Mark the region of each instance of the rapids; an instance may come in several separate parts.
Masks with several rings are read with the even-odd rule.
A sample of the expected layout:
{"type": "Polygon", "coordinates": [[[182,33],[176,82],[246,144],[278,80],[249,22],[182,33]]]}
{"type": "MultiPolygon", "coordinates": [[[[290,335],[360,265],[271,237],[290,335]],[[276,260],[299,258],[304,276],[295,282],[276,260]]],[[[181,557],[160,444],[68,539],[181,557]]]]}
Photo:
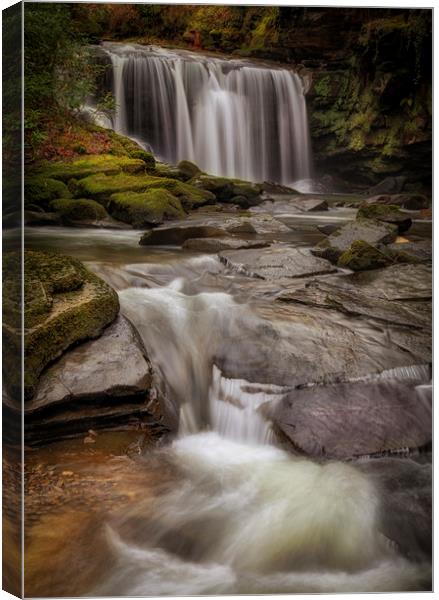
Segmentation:
{"type": "MultiPolygon", "coordinates": [[[[268,325],[257,309],[258,304],[269,306],[262,296],[255,296],[249,279],[227,271],[215,256],[193,255],[174,249],[147,249],[134,247],[134,232],[99,232],[34,229],[28,238],[34,247],[52,245],[62,238],[66,253],[86,257],[83,241],[90,234],[95,236],[95,260],[88,256],[88,266],[118,289],[122,311],[137,327],[154,367],[159,371],[173,400],[180,405],[180,429],[171,443],[139,457],[138,468],[147,474],[151,468],[171,468],[173,480],[157,491],[156,497],[136,500],[125,510],[109,517],[104,525],[106,550],[110,566],[88,591],[88,595],[160,596],[209,594],[403,591],[429,589],[430,563],[407,559],[381,531],[380,510],[386,492],[368,472],[355,463],[310,460],[284,451],[264,415],[264,406],[279,401],[285,390],[280,385],[254,383],[225,376],[215,362],[215,356],[222,347],[239,347],[240,342],[268,325]]],[[[429,372],[421,367],[398,369],[382,374],[385,378],[428,380],[429,372]]]]}

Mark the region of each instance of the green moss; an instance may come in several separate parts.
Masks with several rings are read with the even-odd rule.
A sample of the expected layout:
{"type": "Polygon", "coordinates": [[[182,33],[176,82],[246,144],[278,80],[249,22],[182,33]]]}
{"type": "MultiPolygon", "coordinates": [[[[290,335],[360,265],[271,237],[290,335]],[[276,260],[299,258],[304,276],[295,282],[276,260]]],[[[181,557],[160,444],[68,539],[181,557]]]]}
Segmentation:
{"type": "Polygon", "coordinates": [[[237,196],[244,196],[249,199],[258,196],[262,190],[260,185],[236,179],[221,177],[200,173],[195,177],[190,180],[191,184],[201,189],[211,192],[221,201],[230,201],[237,196]]]}
{"type": "Polygon", "coordinates": [[[198,166],[194,163],[187,160],[183,160],[178,163],[177,167],[184,177],[188,180],[194,177],[201,172],[198,166]]]}
{"type": "Polygon", "coordinates": [[[161,188],[166,190],[179,198],[184,208],[192,208],[195,206],[204,204],[215,201],[215,196],[210,192],[179,181],[168,178],[164,178],[145,175],[138,175],[138,176],[122,173],[112,176],[108,176],[104,174],[90,176],[77,182],[77,188],[76,195],[79,195],[94,198],[106,204],[112,195],[116,193],[132,191],[135,192],[145,192],[150,189],[161,188]]]}
{"type": "Polygon", "coordinates": [[[359,271],[368,270],[385,267],[393,263],[392,259],[388,256],[363,240],[356,240],[351,245],[349,249],[342,253],[338,260],[337,265],[342,268],[348,268],[355,271],[359,271]]]}
{"type": "Polygon", "coordinates": [[[375,219],[379,220],[402,214],[398,206],[394,205],[388,205],[376,203],[370,204],[360,207],[357,213],[357,218],[375,219]]]}
{"type": "Polygon", "coordinates": [[[154,157],[151,153],[141,149],[135,150],[129,150],[129,157],[142,160],[145,164],[147,170],[152,170],[156,167],[156,162],[154,157]]]}
{"type": "Polygon", "coordinates": [[[182,218],[185,214],[179,199],[165,189],[156,188],[142,193],[128,191],[112,195],[108,204],[108,208],[113,217],[127,223],[131,224],[135,227],[142,227],[162,223],[165,218],[182,218]]]}
{"type": "Polygon", "coordinates": [[[25,205],[34,204],[46,209],[48,208],[51,201],[57,198],[71,198],[72,195],[67,187],[63,182],[41,175],[34,175],[32,176],[27,176],[25,179],[24,191],[25,205]]]}
{"type": "Polygon", "coordinates": [[[145,163],[143,159],[139,158],[132,158],[125,156],[114,156],[110,154],[99,154],[97,155],[89,155],[71,162],[40,163],[37,168],[37,172],[42,176],[61,180],[66,182],[73,178],[83,178],[96,173],[112,174],[116,174],[120,172],[135,173],[145,173],[145,163]]]}
{"type": "Polygon", "coordinates": [[[331,90],[330,83],[330,79],[329,75],[325,75],[317,80],[314,86],[314,90],[317,96],[320,96],[325,98],[329,95],[331,90]]]}
{"type": "Polygon", "coordinates": [[[87,199],[58,199],[60,200],[55,200],[50,203],[50,208],[61,215],[63,222],[67,224],[78,221],[98,221],[109,217],[104,207],[96,201],[87,199]]]}

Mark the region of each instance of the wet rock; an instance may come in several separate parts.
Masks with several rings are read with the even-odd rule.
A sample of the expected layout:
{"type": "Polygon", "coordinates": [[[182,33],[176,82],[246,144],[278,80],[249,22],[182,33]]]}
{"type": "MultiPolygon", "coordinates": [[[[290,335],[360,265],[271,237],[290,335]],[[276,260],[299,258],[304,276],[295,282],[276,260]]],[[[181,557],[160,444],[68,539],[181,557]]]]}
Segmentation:
{"type": "Polygon", "coordinates": [[[323,199],[315,198],[305,198],[307,199],[295,200],[292,204],[299,210],[305,212],[310,212],[327,211],[329,207],[327,202],[323,199]]]}
{"type": "Polygon", "coordinates": [[[177,165],[178,169],[183,176],[185,180],[189,180],[197,175],[201,172],[198,166],[194,163],[190,161],[186,160],[182,160],[177,165]]]}
{"type": "Polygon", "coordinates": [[[399,207],[395,205],[385,205],[377,203],[371,203],[364,206],[360,207],[357,213],[357,219],[374,219],[378,221],[393,224],[398,227],[398,232],[402,233],[406,231],[411,227],[412,223],[410,216],[400,211],[399,207]]]}
{"type": "Polygon", "coordinates": [[[318,225],[317,228],[319,231],[325,235],[330,235],[333,233],[338,229],[339,229],[339,225],[328,224],[326,225],[318,225]]]}
{"type": "Polygon", "coordinates": [[[409,210],[418,210],[430,207],[430,203],[427,197],[421,194],[385,194],[383,195],[379,195],[368,198],[362,203],[362,206],[373,204],[394,205],[409,210]]]}
{"type": "Polygon", "coordinates": [[[23,213],[24,222],[25,226],[45,226],[49,225],[60,226],[62,223],[62,219],[60,214],[53,212],[40,212],[25,210],[23,213]]]}
{"type": "Polygon", "coordinates": [[[372,319],[385,321],[391,324],[397,324],[409,327],[422,329],[427,333],[431,326],[431,300],[432,292],[431,269],[423,265],[410,265],[396,265],[383,269],[362,272],[347,276],[341,276],[319,281],[313,281],[300,289],[282,292],[279,296],[279,301],[296,302],[317,307],[323,307],[353,315],[362,315],[372,319]]]}
{"type": "Polygon", "coordinates": [[[350,248],[347,250],[339,257],[337,265],[342,268],[347,268],[356,271],[360,271],[385,267],[393,263],[392,258],[366,242],[358,240],[351,244],[350,248]]]}
{"type": "Polygon", "coordinates": [[[402,176],[398,176],[396,177],[387,177],[380,182],[376,185],[371,187],[368,191],[368,195],[372,196],[382,194],[393,194],[402,192],[403,189],[406,182],[406,177],[402,176]]]}
{"type": "Polygon", "coordinates": [[[179,226],[154,229],[143,234],[139,243],[141,245],[181,245],[187,240],[193,238],[199,238],[220,237],[226,235],[225,230],[218,227],[206,225],[179,225],[179,226]]]}
{"type": "Polygon", "coordinates": [[[290,279],[334,272],[334,267],[327,261],[313,256],[309,250],[305,249],[282,246],[273,246],[262,251],[252,250],[225,251],[219,254],[220,260],[230,267],[246,275],[272,281],[280,282],[290,279]]]}
{"type": "Polygon", "coordinates": [[[188,239],[183,244],[183,248],[188,250],[202,252],[210,252],[215,253],[222,250],[231,249],[258,248],[262,248],[269,245],[268,242],[244,240],[237,238],[229,238],[226,237],[222,238],[202,238],[188,239]]]}
{"type": "Polygon", "coordinates": [[[333,262],[337,262],[342,253],[349,249],[352,243],[358,240],[362,240],[373,246],[380,244],[385,244],[393,242],[397,236],[397,228],[394,224],[383,223],[370,219],[358,219],[342,226],[323,240],[313,248],[312,253],[316,256],[323,257],[333,262]]]}
{"type": "Polygon", "coordinates": [[[418,241],[420,242],[397,243],[389,244],[385,249],[399,262],[430,262],[432,259],[432,245],[430,241],[418,241]]]}
{"type": "Polygon", "coordinates": [[[190,180],[190,184],[200,189],[213,193],[219,202],[229,202],[236,203],[235,199],[238,197],[244,197],[246,200],[246,206],[255,206],[263,201],[261,194],[263,192],[261,185],[241,180],[222,177],[218,177],[201,173],[190,180]]]}
{"type": "Polygon", "coordinates": [[[148,424],[168,430],[175,429],[177,422],[176,409],[165,400],[141,341],[135,329],[127,319],[121,315],[104,332],[100,338],[82,344],[67,352],[44,372],[40,379],[36,394],[25,406],[26,422],[31,440],[74,435],[86,430],[93,439],[97,434],[91,429],[123,424],[127,417],[145,417],[148,424]]]}
{"type": "Polygon", "coordinates": [[[391,380],[345,383],[327,386],[314,386],[308,389],[294,390],[285,397],[274,411],[273,419],[275,423],[299,451],[309,456],[341,459],[423,447],[430,443],[432,438],[432,410],[431,403],[419,396],[414,386],[391,380]]]}
{"type": "Polygon", "coordinates": [[[268,194],[282,195],[285,194],[299,194],[299,192],[294,189],[277,183],[271,182],[266,181],[261,184],[262,190],[268,194]]]}

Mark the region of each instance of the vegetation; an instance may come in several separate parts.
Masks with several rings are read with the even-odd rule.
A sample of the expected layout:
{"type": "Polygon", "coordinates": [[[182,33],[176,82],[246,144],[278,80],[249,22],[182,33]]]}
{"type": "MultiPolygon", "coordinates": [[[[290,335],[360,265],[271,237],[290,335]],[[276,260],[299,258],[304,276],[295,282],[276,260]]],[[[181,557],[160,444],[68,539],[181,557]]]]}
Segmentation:
{"type": "Polygon", "coordinates": [[[87,199],[60,199],[50,202],[50,209],[60,214],[64,224],[68,225],[76,222],[89,221],[99,221],[108,217],[108,214],[102,205],[93,200],[87,199]]]}
{"type": "Polygon", "coordinates": [[[108,203],[108,209],[113,217],[119,220],[139,228],[152,225],[157,225],[163,222],[164,218],[182,218],[185,214],[179,199],[170,192],[165,189],[157,188],[159,189],[151,189],[142,193],[138,193],[130,191],[126,192],[113,194],[108,203]]]}

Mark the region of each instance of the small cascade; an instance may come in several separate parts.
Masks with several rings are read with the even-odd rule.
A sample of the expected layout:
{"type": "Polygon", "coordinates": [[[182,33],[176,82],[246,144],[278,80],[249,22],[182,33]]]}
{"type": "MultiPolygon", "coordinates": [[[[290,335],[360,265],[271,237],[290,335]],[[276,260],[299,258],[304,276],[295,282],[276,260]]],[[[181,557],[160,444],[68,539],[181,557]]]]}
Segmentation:
{"type": "Polygon", "coordinates": [[[311,157],[306,106],[302,81],[298,74],[289,69],[279,68],[242,60],[233,60],[184,51],[168,50],[152,46],[128,45],[104,42],[102,49],[112,61],[111,86],[118,108],[113,124],[115,130],[147,143],[161,160],[174,164],[183,159],[192,160],[208,173],[257,181],[269,180],[284,183],[310,178],[311,172],[311,157]]]}

